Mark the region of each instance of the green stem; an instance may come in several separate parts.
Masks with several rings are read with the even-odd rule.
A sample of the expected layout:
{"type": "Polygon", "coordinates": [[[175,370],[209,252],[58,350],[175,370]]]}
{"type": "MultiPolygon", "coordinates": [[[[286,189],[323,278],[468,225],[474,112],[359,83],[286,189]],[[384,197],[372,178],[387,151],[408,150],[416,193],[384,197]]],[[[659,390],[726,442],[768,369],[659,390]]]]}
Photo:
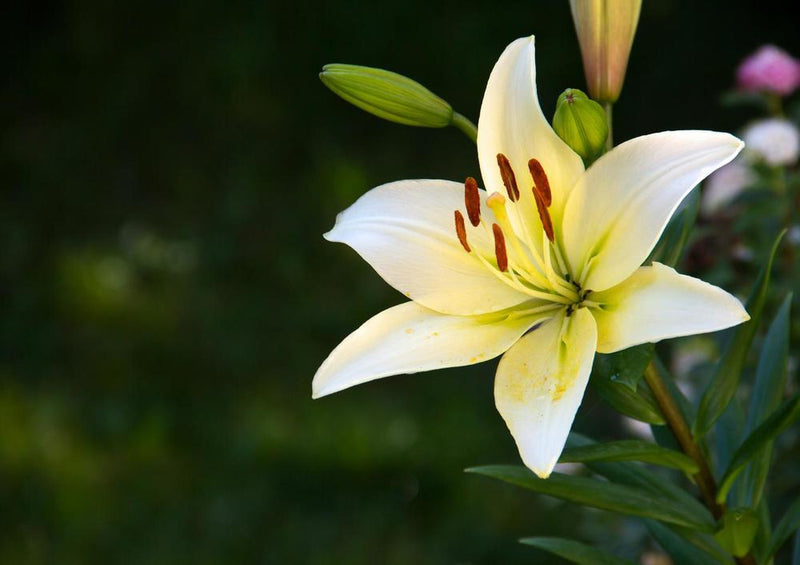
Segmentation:
{"type": "Polygon", "coordinates": [[[612,111],[613,104],[611,102],[607,102],[602,105],[605,111],[608,129],[608,135],[606,141],[606,151],[610,151],[613,147],[613,133],[612,124],[613,120],[612,111]]]}
{"type": "Polygon", "coordinates": [[[474,123],[464,116],[454,111],[450,124],[460,130],[475,143],[477,142],[477,127],[474,123]]]}
{"type": "MultiPolygon", "coordinates": [[[[699,471],[693,476],[701,492],[705,504],[711,512],[715,519],[719,520],[725,512],[725,506],[716,502],[717,486],[709,466],[700,448],[693,438],[689,427],[673,398],[663,381],[661,375],[652,361],[646,369],[644,376],[646,382],[651,390],[660,409],[683,451],[697,463],[699,471]]],[[[739,565],[756,565],[755,559],[750,553],[743,557],[735,559],[739,565]]]]}

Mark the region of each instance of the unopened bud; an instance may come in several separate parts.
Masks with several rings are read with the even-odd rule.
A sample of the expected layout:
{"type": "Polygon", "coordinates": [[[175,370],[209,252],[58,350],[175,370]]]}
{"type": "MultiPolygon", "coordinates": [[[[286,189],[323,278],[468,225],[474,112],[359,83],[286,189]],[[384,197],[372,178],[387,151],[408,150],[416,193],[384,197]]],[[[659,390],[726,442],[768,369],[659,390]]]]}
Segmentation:
{"type": "Polygon", "coordinates": [[[406,125],[438,128],[450,125],[453,117],[453,111],[451,106],[422,85],[404,76],[382,69],[346,64],[329,64],[324,66],[319,76],[322,81],[331,91],[352,104],[374,115],[387,120],[406,125]]]}
{"type": "Polygon", "coordinates": [[[629,56],[638,22],[642,0],[570,0],[571,9],[580,45],[589,92],[593,99],[602,102],[616,102],[622,88],[629,56]]]}
{"type": "Polygon", "coordinates": [[[556,132],[577,154],[581,156],[587,165],[596,159],[603,151],[609,131],[604,110],[598,103],[588,98],[586,94],[577,89],[567,89],[559,96],[553,120],[553,127],[556,132]]]}
{"type": "Polygon", "coordinates": [[[749,552],[754,540],[758,527],[758,517],[752,509],[747,508],[727,509],[720,522],[721,528],[713,535],[718,543],[736,557],[743,557],[749,552]]]}

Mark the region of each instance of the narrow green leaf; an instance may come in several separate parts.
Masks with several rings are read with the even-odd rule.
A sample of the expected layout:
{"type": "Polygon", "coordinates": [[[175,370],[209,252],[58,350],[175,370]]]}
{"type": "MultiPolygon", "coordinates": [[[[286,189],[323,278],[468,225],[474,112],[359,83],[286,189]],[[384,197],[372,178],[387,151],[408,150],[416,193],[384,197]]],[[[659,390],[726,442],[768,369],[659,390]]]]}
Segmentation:
{"type": "Polygon", "coordinates": [[[554,473],[547,479],[540,479],[526,468],[518,466],[495,465],[466,469],[466,472],[479,474],[495,478],[523,488],[579,504],[625,514],[664,521],[704,531],[712,531],[714,527],[713,520],[708,520],[707,516],[699,515],[668,497],[649,492],[638,488],[600,481],[595,479],[554,473]]]}
{"type": "Polygon", "coordinates": [[[617,411],[631,418],[653,425],[665,425],[666,423],[657,406],[649,388],[643,385],[638,387],[636,392],[623,384],[614,382],[600,375],[591,377],[590,383],[599,396],[617,411]]]}
{"type": "Polygon", "coordinates": [[[665,525],[651,520],[646,520],[645,524],[651,534],[662,547],[673,559],[675,563],[683,565],[720,565],[720,563],[730,564],[733,560],[722,561],[712,556],[687,540],[665,525]]]}
{"type": "Polygon", "coordinates": [[[698,466],[692,459],[682,453],[647,442],[638,440],[622,440],[581,447],[568,448],[564,450],[559,460],[561,462],[576,462],[581,463],[599,461],[640,461],[677,469],[689,474],[694,474],[698,472],[698,466]]]}
{"type": "Polygon", "coordinates": [[[678,212],[672,217],[656,247],[652,253],[650,259],[674,267],[678,264],[683,254],[687,242],[696,221],[700,205],[700,192],[699,187],[695,187],[684,200],[678,212]]]}
{"type": "Polygon", "coordinates": [[[758,455],[766,445],[800,418],[800,392],[783,403],[779,408],[751,433],[736,452],[721,481],[717,498],[719,502],[723,502],[735,479],[743,469],[745,464],[758,455]]]}
{"type": "Polygon", "coordinates": [[[729,564],[733,564],[733,558],[711,535],[677,526],[671,525],[670,529],[696,548],[713,557],[718,563],[729,564]]]}
{"type": "Polygon", "coordinates": [[[758,563],[765,563],[768,561],[763,558],[769,547],[772,537],[772,527],[770,514],[766,499],[763,496],[756,509],[758,514],[759,526],[753,546],[752,553],[754,553],[758,563]]]}
{"type": "Polygon", "coordinates": [[[523,538],[518,541],[523,544],[529,545],[556,555],[568,561],[581,565],[635,565],[631,562],[617,557],[582,543],[568,539],[560,538],[537,537],[535,538],[523,538]]]}
{"type": "Polygon", "coordinates": [[[628,387],[631,391],[636,392],[638,384],[642,378],[645,369],[653,356],[654,344],[646,343],[610,354],[596,354],[593,370],[601,376],[611,381],[628,387]]]}
{"type": "Polygon", "coordinates": [[[766,562],[770,560],[780,548],[800,526],[800,498],[797,498],[790,506],[776,526],[771,537],[769,546],[762,562],[766,562]]]}
{"type": "MultiPolygon", "coordinates": [[[[791,304],[793,296],[790,292],[779,309],[766,335],[760,354],[747,419],[746,429],[749,434],[777,409],[782,399],[786,383],[789,348],[790,314],[791,304]]],[[[741,502],[747,506],[756,507],[760,500],[769,470],[772,452],[772,442],[768,442],[763,449],[753,460],[745,471],[742,482],[745,497],[741,502]]]]}
{"type": "Polygon", "coordinates": [[[693,429],[693,435],[698,438],[704,436],[725,410],[734,395],[739,383],[742,370],[754,335],[758,327],[769,284],[771,267],[779,244],[786,231],[785,228],[775,240],[768,260],[760,272],[750,296],[747,301],[746,308],[751,317],[749,321],[737,326],[717,367],[714,375],[702,398],[693,429]]]}
{"type": "MultiPolygon", "coordinates": [[[[670,498],[698,516],[702,516],[705,521],[713,521],[711,514],[695,497],[672,482],[654,473],[640,465],[628,462],[588,462],[584,465],[593,472],[606,478],[615,483],[635,487],[670,498]]],[[[573,432],[568,436],[567,448],[594,445],[598,443],[585,436],[573,432]]]]}

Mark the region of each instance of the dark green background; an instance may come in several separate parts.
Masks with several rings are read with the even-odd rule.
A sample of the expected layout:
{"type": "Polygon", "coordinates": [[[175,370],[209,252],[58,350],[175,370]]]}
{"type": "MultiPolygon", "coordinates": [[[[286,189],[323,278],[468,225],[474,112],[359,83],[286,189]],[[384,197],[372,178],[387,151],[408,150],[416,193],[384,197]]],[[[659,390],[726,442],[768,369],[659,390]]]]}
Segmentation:
{"type": "MultiPolygon", "coordinates": [[[[387,3],[190,2],[180,6],[158,2],[17,3],[2,16],[0,39],[4,61],[0,103],[2,186],[0,205],[0,563],[271,563],[323,564],[546,563],[546,557],[514,541],[524,535],[564,535],[598,543],[632,557],[640,549],[641,527],[461,473],[467,465],[518,461],[513,444],[492,404],[492,365],[387,379],[312,403],[309,384],[316,368],[337,342],[369,316],[402,299],[351,251],[321,240],[338,212],[375,184],[406,178],[461,178],[478,173],[474,146],[457,131],[403,128],[366,115],[328,93],[316,77],[323,63],[344,62],[386,67],[417,79],[476,120],[486,79],[503,47],[518,36],[537,34],[540,95],[548,116],[561,89],[585,86],[567,1],[441,2],[410,1],[387,3]]],[[[711,2],[646,0],[623,94],[616,112],[616,139],[667,129],[696,128],[735,130],[755,113],[719,106],[739,60],[764,42],[774,42],[800,56],[796,19],[788,16],[792,2],[711,2]]],[[[578,417],[576,427],[597,437],[620,436],[613,415],[591,395],[578,417]]]]}

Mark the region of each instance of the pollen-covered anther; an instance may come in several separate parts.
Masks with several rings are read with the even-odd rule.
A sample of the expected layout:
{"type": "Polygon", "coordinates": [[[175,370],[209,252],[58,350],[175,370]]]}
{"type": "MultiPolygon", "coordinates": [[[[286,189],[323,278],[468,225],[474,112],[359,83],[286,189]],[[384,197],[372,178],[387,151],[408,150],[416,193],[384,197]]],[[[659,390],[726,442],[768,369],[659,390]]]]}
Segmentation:
{"type": "Polygon", "coordinates": [[[501,153],[497,153],[497,162],[500,170],[502,181],[505,187],[510,200],[514,202],[518,201],[520,197],[520,193],[512,167],[507,157],[501,153]]]}
{"type": "Polygon", "coordinates": [[[534,190],[541,198],[545,206],[548,207],[552,204],[552,196],[548,178],[542,166],[538,160],[532,157],[528,162],[529,170],[534,182],[534,190]]]}
{"type": "Polygon", "coordinates": [[[472,251],[468,243],[467,238],[465,222],[463,215],[460,211],[456,210],[454,213],[456,233],[459,240],[462,246],[468,253],[472,251]]]}
{"type": "Polygon", "coordinates": [[[498,224],[494,223],[492,227],[494,237],[495,251],[498,269],[504,272],[508,269],[508,257],[505,242],[505,237],[501,228],[498,224]]]}
{"type": "Polygon", "coordinates": [[[537,206],[537,210],[545,233],[550,242],[554,242],[554,231],[552,221],[548,209],[539,193],[534,190],[534,197],[537,206]]]}
{"type": "Polygon", "coordinates": [[[467,177],[465,184],[465,205],[470,223],[476,228],[480,223],[480,197],[477,183],[473,177],[467,177]]]}

